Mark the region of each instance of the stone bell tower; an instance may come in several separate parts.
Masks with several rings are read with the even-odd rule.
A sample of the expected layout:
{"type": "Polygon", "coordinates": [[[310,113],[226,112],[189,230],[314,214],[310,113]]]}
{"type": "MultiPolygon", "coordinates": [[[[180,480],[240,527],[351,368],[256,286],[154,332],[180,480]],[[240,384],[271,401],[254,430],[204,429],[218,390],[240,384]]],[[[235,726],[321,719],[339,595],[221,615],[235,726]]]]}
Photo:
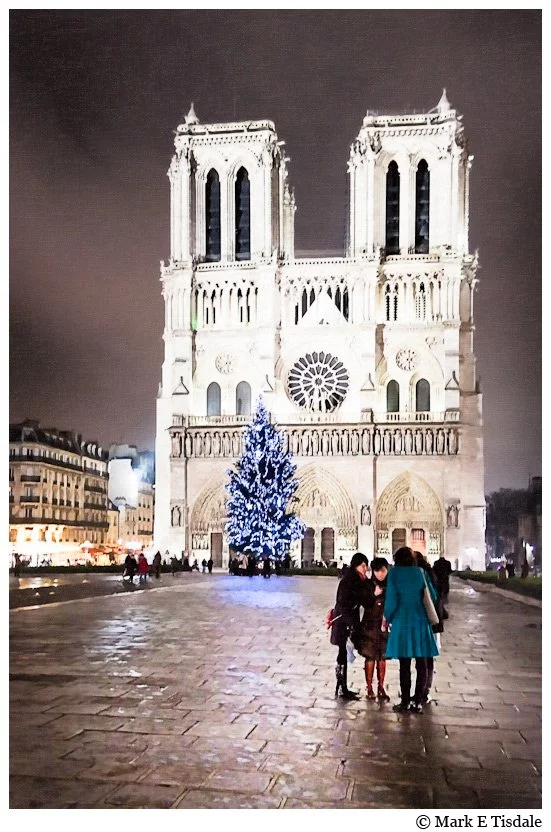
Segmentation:
{"type": "Polygon", "coordinates": [[[195,542],[189,538],[190,510],[198,490],[210,478],[205,465],[195,461],[190,465],[170,431],[175,427],[197,427],[203,423],[226,424],[227,430],[213,437],[216,448],[220,444],[220,477],[229,463],[222,461],[222,446],[237,442],[237,428],[248,420],[251,404],[266,386],[266,377],[272,374],[275,359],[274,322],[279,307],[275,276],[277,264],[294,256],[294,197],[288,188],[285,151],[270,120],[201,125],[192,105],[184,121],[175,131],[175,151],[168,172],[171,188],[170,228],[171,252],[169,263],[161,263],[161,280],[165,309],[165,355],[157,404],[155,546],[172,552],[204,546],[199,530],[195,542]]]}

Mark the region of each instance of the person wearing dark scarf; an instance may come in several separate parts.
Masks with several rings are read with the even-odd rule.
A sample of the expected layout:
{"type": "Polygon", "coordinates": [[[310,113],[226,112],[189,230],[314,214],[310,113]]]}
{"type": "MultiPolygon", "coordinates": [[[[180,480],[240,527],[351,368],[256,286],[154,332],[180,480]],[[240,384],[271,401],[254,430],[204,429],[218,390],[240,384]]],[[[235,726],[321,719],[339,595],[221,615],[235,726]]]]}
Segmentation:
{"type": "Polygon", "coordinates": [[[383,617],[383,612],[389,563],[384,557],[377,557],[372,562],[371,567],[372,577],[366,581],[363,605],[364,613],[357,635],[353,639],[356,649],[365,659],[365,673],[367,688],[367,698],[373,700],[377,698],[380,702],[388,702],[390,698],[385,691],[384,684],[386,672],[386,665],[385,654],[388,635],[383,617]],[[373,679],[376,666],[377,673],[377,695],[373,688],[373,679]]]}
{"type": "Polygon", "coordinates": [[[342,698],[350,700],[359,698],[359,694],[348,689],[347,682],[347,641],[353,631],[357,630],[360,619],[359,609],[363,602],[368,568],[368,558],[360,552],[354,554],[349,565],[339,583],[337,591],[336,601],[332,617],[330,642],[338,648],[337,663],[335,668],[336,680],[335,697],[340,694],[342,698]]]}

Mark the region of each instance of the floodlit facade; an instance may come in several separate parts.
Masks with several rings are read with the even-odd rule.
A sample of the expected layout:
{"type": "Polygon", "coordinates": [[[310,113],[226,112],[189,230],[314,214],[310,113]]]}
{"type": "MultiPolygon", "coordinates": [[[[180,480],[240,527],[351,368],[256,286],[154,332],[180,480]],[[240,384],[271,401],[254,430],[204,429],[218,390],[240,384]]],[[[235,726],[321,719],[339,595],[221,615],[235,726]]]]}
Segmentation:
{"type": "Polygon", "coordinates": [[[151,550],[153,537],[154,495],[154,477],[153,454],[149,452],[140,452],[134,445],[114,444],[109,447],[109,461],[108,465],[109,477],[108,493],[110,506],[109,517],[109,528],[106,543],[114,547],[122,560],[128,550],[151,550]]]}
{"type": "Polygon", "coordinates": [[[70,432],[41,428],[39,422],[27,421],[20,424],[10,425],[9,450],[9,524],[10,552],[19,554],[33,566],[46,562],[57,565],[89,560],[89,554],[103,544],[108,525],[107,512],[107,452],[96,443],[83,440],[82,436],[70,432]]]}
{"type": "Polygon", "coordinates": [[[175,152],[168,173],[171,185],[171,256],[161,267],[162,294],[165,302],[164,359],[157,402],[155,548],[178,555],[184,548],[200,560],[210,553],[216,565],[227,565],[229,553],[224,531],[226,471],[242,452],[241,433],[260,394],[298,463],[297,512],[309,528],[291,555],[301,561],[348,561],[356,550],[389,558],[404,543],[426,553],[431,561],[444,552],[456,567],[484,568],[485,505],[483,475],[482,406],[473,347],[477,255],[469,252],[469,181],[471,161],[460,115],[450,106],[445,93],[431,112],[396,115],[367,114],[350,150],[348,238],[344,257],[296,258],[294,247],[295,196],[287,180],[288,158],[270,120],[201,125],[192,107],[175,136],[175,152]]]}

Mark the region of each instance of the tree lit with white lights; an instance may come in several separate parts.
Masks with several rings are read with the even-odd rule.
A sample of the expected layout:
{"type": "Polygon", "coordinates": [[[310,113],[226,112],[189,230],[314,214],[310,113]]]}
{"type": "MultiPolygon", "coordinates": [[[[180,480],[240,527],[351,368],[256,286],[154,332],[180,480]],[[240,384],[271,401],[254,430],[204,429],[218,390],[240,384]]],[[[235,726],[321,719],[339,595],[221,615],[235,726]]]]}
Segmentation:
{"type": "Polygon", "coordinates": [[[228,521],[226,528],[229,545],[238,552],[250,552],[259,557],[271,556],[281,559],[287,553],[292,541],[303,538],[305,525],[292,511],[294,496],[299,484],[295,476],[296,466],[292,459],[292,454],[284,449],[284,434],[270,423],[269,413],[260,399],[252,421],[244,431],[244,451],[234,468],[228,471],[230,481],[226,486],[229,496],[227,503],[228,521]]]}

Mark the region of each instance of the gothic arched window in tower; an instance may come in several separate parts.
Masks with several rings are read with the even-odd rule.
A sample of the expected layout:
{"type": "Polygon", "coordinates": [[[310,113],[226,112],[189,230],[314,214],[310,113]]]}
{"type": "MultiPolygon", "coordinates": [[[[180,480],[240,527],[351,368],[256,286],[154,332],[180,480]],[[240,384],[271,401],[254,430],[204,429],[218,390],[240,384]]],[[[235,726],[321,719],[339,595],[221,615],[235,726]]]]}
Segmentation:
{"type": "Polygon", "coordinates": [[[245,380],[238,383],[236,390],[236,415],[250,415],[251,411],[251,387],[245,380]]]}
{"type": "Polygon", "coordinates": [[[399,401],[400,396],[399,391],[399,383],[395,380],[390,380],[387,386],[386,393],[387,406],[386,408],[388,413],[398,413],[400,408],[399,401]]]}
{"type": "Polygon", "coordinates": [[[427,162],[424,159],[419,162],[416,173],[415,225],[415,253],[429,253],[429,213],[430,191],[430,174],[427,162]]]}
{"type": "Polygon", "coordinates": [[[332,354],[321,351],[309,353],[299,359],[293,366],[288,377],[288,387],[290,398],[302,408],[316,412],[332,412],[341,404],[347,393],[349,385],[349,375],[343,364],[332,354]]]}
{"type": "Polygon", "coordinates": [[[385,305],[386,321],[398,321],[398,303],[399,287],[397,283],[392,286],[388,283],[385,289],[385,305]]]}
{"type": "Polygon", "coordinates": [[[235,254],[236,260],[251,260],[250,239],[250,182],[247,170],[242,166],[237,173],[235,184],[235,254]]]}
{"type": "Polygon", "coordinates": [[[221,389],[218,383],[212,382],[207,389],[207,416],[217,416],[221,415],[221,389]]]}
{"type": "Polygon", "coordinates": [[[420,379],[416,385],[416,412],[426,412],[430,411],[430,383],[425,379],[420,379]]]}
{"type": "Polygon", "coordinates": [[[399,254],[399,219],[400,197],[400,175],[397,163],[393,161],[389,164],[386,176],[386,228],[385,249],[387,254],[399,254]]]}
{"type": "Polygon", "coordinates": [[[207,176],[205,191],[206,246],[205,251],[205,260],[211,262],[220,261],[221,257],[221,235],[220,212],[220,183],[218,174],[215,169],[211,169],[207,176]]]}
{"type": "Polygon", "coordinates": [[[415,315],[418,320],[426,320],[427,297],[424,283],[420,283],[416,290],[415,295],[415,315]]]}

